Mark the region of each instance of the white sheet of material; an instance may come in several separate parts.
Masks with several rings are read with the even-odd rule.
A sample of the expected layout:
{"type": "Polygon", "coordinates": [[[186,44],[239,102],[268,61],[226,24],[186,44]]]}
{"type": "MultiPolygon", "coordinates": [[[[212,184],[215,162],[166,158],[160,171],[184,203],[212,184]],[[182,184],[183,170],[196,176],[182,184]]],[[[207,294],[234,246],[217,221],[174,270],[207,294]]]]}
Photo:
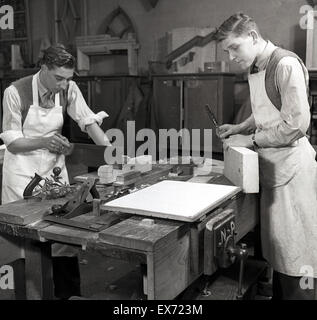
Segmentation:
{"type": "Polygon", "coordinates": [[[223,185],[195,183],[176,181],[170,181],[166,180],[153,185],[109,202],[103,205],[102,209],[129,213],[147,216],[163,218],[175,220],[191,222],[195,221],[216,207],[221,203],[231,198],[241,190],[239,187],[223,185]]]}

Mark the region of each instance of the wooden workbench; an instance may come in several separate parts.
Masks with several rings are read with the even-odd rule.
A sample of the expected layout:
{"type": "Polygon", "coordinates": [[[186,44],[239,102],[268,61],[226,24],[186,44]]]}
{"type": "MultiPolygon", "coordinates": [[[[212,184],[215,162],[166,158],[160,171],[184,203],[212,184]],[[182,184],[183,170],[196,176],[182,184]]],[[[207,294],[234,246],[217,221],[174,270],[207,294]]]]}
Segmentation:
{"type": "MultiPolygon", "coordinates": [[[[56,242],[71,245],[87,251],[101,251],[104,256],[137,262],[146,265],[145,289],[148,299],[173,299],[178,295],[203,273],[204,227],[211,216],[224,209],[231,208],[236,212],[237,241],[254,228],[258,221],[257,210],[257,196],[240,193],[233,198],[220,205],[201,220],[194,223],[188,223],[155,218],[155,229],[142,223],[143,216],[128,215],[115,224],[100,232],[93,232],[41,221],[37,223],[25,226],[20,226],[0,221],[0,233],[6,236],[6,241],[0,242],[0,247],[10,248],[10,255],[0,256],[0,265],[7,264],[18,258],[25,258],[25,286],[27,299],[53,299],[53,290],[51,256],[51,245],[56,242]]],[[[148,179],[143,175],[141,183],[156,182],[159,176],[150,173],[148,179]]],[[[218,175],[211,183],[230,184],[224,177],[218,175]]]]}

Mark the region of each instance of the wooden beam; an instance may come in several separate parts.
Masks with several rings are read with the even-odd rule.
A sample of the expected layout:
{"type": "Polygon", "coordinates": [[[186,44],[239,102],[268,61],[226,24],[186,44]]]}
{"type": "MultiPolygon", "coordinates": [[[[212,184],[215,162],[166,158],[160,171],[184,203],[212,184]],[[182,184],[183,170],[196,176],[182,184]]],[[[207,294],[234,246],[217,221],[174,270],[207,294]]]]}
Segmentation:
{"type": "Polygon", "coordinates": [[[224,153],[224,173],[225,177],[229,179],[233,183],[237,186],[241,187],[245,193],[259,193],[259,176],[258,155],[257,153],[247,148],[239,147],[229,147],[224,153]]]}
{"type": "Polygon", "coordinates": [[[26,291],[26,296],[28,300],[50,300],[54,298],[53,275],[51,253],[51,243],[42,243],[34,242],[30,240],[25,240],[25,269],[26,291]]]}
{"type": "Polygon", "coordinates": [[[206,46],[210,42],[215,40],[215,35],[216,31],[213,31],[208,34],[209,35],[203,36],[198,35],[193,38],[182,45],[167,55],[164,62],[165,62],[166,66],[169,70],[173,61],[188,51],[195,47],[202,47],[206,46]]]}

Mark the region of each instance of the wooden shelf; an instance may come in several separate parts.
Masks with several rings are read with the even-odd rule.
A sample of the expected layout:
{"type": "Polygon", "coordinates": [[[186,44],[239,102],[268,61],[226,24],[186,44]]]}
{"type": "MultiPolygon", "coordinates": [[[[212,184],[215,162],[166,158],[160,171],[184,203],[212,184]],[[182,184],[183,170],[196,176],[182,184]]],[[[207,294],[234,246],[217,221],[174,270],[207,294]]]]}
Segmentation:
{"type": "Polygon", "coordinates": [[[14,30],[5,30],[1,32],[0,39],[0,52],[4,55],[9,67],[10,67],[10,60],[12,63],[11,50],[11,46],[14,44],[19,45],[20,47],[21,54],[26,65],[31,65],[33,60],[32,47],[32,40],[30,25],[30,15],[29,0],[16,0],[9,3],[14,7],[14,30]]]}
{"type": "Polygon", "coordinates": [[[21,37],[23,38],[18,38],[2,39],[0,37],[0,42],[13,42],[22,41],[26,41],[29,39],[26,37],[21,37]]]}

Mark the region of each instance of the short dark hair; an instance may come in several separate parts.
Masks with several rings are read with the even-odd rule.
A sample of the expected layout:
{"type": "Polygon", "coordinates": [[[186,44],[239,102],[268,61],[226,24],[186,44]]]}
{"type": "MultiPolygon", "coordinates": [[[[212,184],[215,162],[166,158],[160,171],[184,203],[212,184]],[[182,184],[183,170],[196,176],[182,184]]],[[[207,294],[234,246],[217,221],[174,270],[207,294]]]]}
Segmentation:
{"type": "Polygon", "coordinates": [[[49,68],[47,69],[52,69],[55,67],[64,67],[69,69],[73,69],[75,68],[76,60],[74,56],[68,52],[62,44],[58,44],[53,46],[52,46],[43,51],[43,56],[40,62],[40,65],[45,65],[49,68]]]}
{"type": "Polygon", "coordinates": [[[238,12],[231,16],[225,21],[221,24],[221,25],[217,30],[215,35],[215,39],[218,41],[222,41],[226,39],[230,34],[232,34],[236,36],[240,36],[247,33],[252,30],[256,30],[260,37],[261,35],[259,29],[255,21],[249,16],[241,12],[238,12]]]}

